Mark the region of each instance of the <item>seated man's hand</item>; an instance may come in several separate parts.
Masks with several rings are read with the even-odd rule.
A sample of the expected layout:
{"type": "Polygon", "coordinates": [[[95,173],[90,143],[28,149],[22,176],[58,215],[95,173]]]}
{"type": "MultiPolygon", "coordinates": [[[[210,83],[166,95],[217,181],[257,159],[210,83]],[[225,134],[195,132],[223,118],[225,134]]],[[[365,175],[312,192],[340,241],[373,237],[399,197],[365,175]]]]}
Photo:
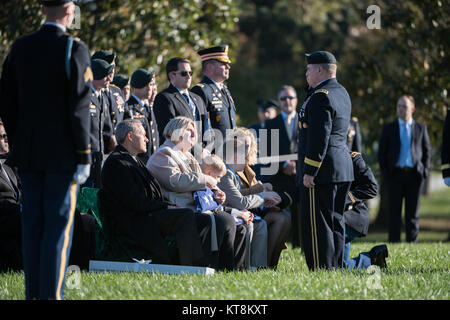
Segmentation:
{"type": "Polygon", "coordinates": [[[292,160],[288,161],[286,166],[283,169],[283,173],[287,175],[295,175],[296,173],[296,162],[292,160]]]}
{"type": "Polygon", "coordinates": [[[254,214],[247,210],[243,210],[238,212],[238,217],[242,219],[244,222],[246,226],[250,224],[253,220],[254,214]]]}

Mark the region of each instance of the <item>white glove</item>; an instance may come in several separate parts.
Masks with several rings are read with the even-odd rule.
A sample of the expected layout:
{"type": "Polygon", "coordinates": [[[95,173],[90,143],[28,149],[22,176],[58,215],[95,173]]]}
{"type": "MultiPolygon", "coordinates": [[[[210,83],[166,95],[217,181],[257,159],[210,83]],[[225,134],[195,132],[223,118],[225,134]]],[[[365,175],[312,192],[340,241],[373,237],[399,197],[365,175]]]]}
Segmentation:
{"type": "Polygon", "coordinates": [[[91,165],[89,164],[78,164],[77,166],[77,170],[74,175],[73,177],[77,182],[77,183],[81,185],[84,184],[90,175],[90,171],[91,165]]]}
{"type": "Polygon", "coordinates": [[[445,179],[444,177],[444,183],[448,186],[450,187],[450,177],[446,177],[445,179]]]}

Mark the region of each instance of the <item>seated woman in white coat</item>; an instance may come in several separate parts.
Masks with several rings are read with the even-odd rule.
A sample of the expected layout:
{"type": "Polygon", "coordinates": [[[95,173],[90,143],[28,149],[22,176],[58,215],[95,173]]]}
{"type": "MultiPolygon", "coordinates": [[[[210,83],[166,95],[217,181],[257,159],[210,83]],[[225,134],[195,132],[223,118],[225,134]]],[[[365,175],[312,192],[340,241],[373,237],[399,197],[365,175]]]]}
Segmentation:
{"type": "MultiPolygon", "coordinates": [[[[173,203],[180,207],[187,207],[197,212],[193,193],[200,190],[205,190],[207,186],[212,190],[217,189],[217,180],[201,171],[200,165],[190,151],[197,142],[197,129],[194,121],[186,117],[179,116],[169,121],[164,130],[163,134],[166,139],[164,143],[150,158],[147,163],[147,168],[158,181],[162,188],[163,196],[173,203]]],[[[243,267],[245,255],[245,240],[246,228],[242,226],[236,226],[234,219],[231,215],[223,211],[217,211],[213,214],[217,238],[217,248],[215,248],[215,239],[212,239],[211,267],[221,270],[232,270],[243,267]]]]}

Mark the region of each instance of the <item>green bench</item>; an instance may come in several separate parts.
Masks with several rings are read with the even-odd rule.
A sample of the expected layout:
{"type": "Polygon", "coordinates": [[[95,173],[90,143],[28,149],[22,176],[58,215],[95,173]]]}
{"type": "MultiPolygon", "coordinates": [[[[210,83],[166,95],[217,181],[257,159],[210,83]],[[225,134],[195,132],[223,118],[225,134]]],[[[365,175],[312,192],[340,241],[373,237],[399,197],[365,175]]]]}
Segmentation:
{"type": "MultiPolygon", "coordinates": [[[[96,240],[95,251],[95,259],[109,261],[130,261],[133,256],[138,255],[137,259],[142,257],[139,257],[139,249],[133,251],[133,255],[128,248],[135,246],[125,239],[116,237],[112,238],[109,235],[102,210],[98,195],[99,189],[85,187],[78,191],[76,208],[81,212],[91,214],[96,221],[95,240],[96,240]]],[[[165,237],[168,253],[172,264],[178,264],[178,251],[175,237],[171,236],[165,237]]]]}

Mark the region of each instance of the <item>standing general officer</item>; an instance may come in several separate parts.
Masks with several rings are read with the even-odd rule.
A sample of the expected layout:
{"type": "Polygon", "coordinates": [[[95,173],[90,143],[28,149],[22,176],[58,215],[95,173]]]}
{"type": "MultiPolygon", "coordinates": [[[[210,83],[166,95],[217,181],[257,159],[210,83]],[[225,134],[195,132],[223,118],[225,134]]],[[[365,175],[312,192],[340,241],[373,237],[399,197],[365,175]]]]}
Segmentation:
{"type": "Polygon", "coordinates": [[[313,91],[301,108],[299,116],[299,162],[299,176],[300,194],[302,205],[301,216],[303,247],[307,264],[310,270],[315,270],[319,268],[334,269],[343,267],[344,240],[345,230],[344,216],[345,202],[350,185],[354,178],[352,161],[347,146],[347,133],[349,125],[351,112],[351,102],[348,94],[344,87],[337,82],[336,77],[337,61],[331,53],[324,51],[319,51],[306,55],[307,64],[306,79],[313,91]]]}
{"type": "Polygon", "coordinates": [[[222,45],[197,51],[201,58],[202,64],[203,78],[200,83],[193,87],[192,91],[200,96],[205,103],[210,119],[212,128],[219,130],[222,134],[222,139],[226,138],[226,130],[234,129],[236,126],[236,108],[234,102],[228,89],[224,83],[229,78],[230,66],[231,61],[228,56],[228,45],[222,45]]]}
{"type": "Polygon", "coordinates": [[[76,197],[77,183],[83,183],[89,175],[90,159],[89,133],[90,129],[89,110],[92,74],[88,49],[84,43],[65,34],[66,27],[70,26],[74,17],[75,6],[71,0],[41,0],[46,21],[40,30],[15,41],[4,63],[1,84],[1,102],[0,115],[8,132],[10,145],[10,160],[19,170],[23,195],[22,228],[26,299],[63,299],[65,272],[70,253],[76,197]]]}

